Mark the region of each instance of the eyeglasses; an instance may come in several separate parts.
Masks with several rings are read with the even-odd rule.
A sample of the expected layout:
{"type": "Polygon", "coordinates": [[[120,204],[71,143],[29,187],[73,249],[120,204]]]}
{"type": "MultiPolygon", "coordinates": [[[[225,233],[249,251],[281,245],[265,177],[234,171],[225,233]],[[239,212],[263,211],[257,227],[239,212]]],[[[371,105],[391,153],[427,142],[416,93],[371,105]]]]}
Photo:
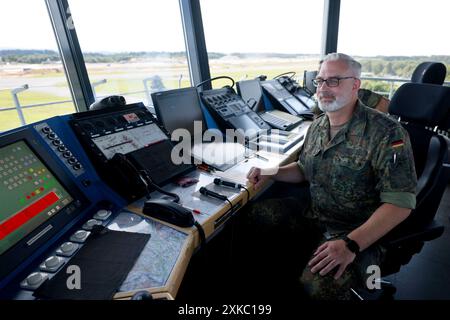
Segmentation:
{"type": "Polygon", "coordinates": [[[332,77],[327,79],[317,78],[312,80],[314,86],[316,87],[320,87],[324,84],[322,83],[326,83],[328,87],[335,87],[339,86],[340,82],[340,80],[351,79],[359,79],[355,77],[332,77]]]}

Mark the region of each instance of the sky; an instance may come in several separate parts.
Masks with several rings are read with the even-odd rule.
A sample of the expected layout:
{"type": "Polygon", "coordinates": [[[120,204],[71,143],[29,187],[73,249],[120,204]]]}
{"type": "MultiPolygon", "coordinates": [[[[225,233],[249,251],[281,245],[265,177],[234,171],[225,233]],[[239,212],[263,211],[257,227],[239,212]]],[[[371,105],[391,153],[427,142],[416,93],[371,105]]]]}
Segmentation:
{"type": "MultiPolygon", "coordinates": [[[[321,47],[323,1],[319,0],[216,0],[200,0],[204,24],[207,49],[211,52],[269,52],[319,54],[321,47]]],[[[361,56],[388,55],[450,55],[450,43],[448,33],[448,16],[450,12],[450,0],[342,0],[339,33],[338,51],[361,56]]],[[[178,0],[136,0],[118,1],[96,0],[69,0],[71,12],[83,52],[164,51],[184,51],[185,47],[178,0]]],[[[2,0],[0,5],[3,13],[0,23],[0,49],[10,48],[31,49],[57,49],[44,0],[2,0]]]]}

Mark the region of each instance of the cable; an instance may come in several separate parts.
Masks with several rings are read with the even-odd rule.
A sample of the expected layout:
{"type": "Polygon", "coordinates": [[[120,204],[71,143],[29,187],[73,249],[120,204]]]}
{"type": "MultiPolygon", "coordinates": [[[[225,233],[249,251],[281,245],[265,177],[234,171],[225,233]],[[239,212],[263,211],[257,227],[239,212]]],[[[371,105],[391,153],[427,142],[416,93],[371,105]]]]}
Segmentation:
{"type": "Polygon", "coordinates": [[[285,75],[292,74],[289,78],[292,79],[296,74],[296,72],[292,71],[288,72],[286,72],[278,75],[273,78],[274,79],[276,79],[280,77],[285,75]]]}
{"type": "Polygon", "coordinates": [[[248,189],[242,185],[239,186],[244,189],[247,193],[248,197],[247,196],[247,201],[245,202],[249,202],[250,198],[250,193],[248,189]]]}
{"type": "Polygon", "coordinates": [[[243,189],[246,191],[248,196],[247,201],[248,202],[250,198],[250,193],[248,189],[241,184],[229,181],[226,181],[220,178],[215,178],[213,182],[214,182],[215,185],[223,186],[228,188],[239,189],[237,190],[243,189]]]}
{"type": "Polygon", "coordinates": [[[140,172],[143,174],[148,183],[149,184],[159,192],[174,198],[174,202],[179,203],[180,199],[178,195],[174,193],[169,192],[164,190],[156,184],[154,183],[146,170],[141,170],[140,172]]]}
{"type": "Polygon", "coordinates": [[[194,224],[194,225],[197,229],[198,230],[201,243],[202,248],[205,248],[206,243],[206,239],[205,232],[203,228],[199,222],[195,221],[194,224]]]}
{"type": "Polygon", "coordinates": [[[216,77],[203,81],[196,85],[196,88],[203,86],[206,83],[214,81],[220,79],[228,79],[232,81],[231,89],[232,88],[233,88],[235,84],[235,83],[234,79],[228,76],[220,76],[216,77]]]}

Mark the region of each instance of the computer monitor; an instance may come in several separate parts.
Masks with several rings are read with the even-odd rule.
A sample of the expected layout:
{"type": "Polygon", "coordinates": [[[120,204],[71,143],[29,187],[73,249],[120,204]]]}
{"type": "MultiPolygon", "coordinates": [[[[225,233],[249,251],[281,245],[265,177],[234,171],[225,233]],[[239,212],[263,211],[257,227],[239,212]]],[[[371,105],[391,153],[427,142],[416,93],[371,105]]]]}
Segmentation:
{"type": "Polygon", "coordinates": [[[263,99],[263,95],[261,85],[259,80],[253,79],[255,80],[245,80],[237,82],[237,89],[238,93],[247,104],[256,112],[261,112],[265,110],[263,99]]]}
{"type": "Polygon", "coordinates": [[[194,137],[194,121],[200,121],[202,125],[202,134],[207,130],[197,90],[196,88],[190,87],[189,88],[185,88],[153,93],[151,94],[156,114],[158,119],[171,135],[176,129],[182,128],[188,130],[192,137],[194,137]]]}
{"type": "Polygon", "coordinates": [[[64,170],[62,165],[52,158],[49,153],[33,134],[31,129],[27,128],[0,137],[0,248],[0,280],[15,270],[22,262],[33,254],[44,244],[58,234],[72,221],[79,218],[90,203],[74,182],[73,178],[64,170]]]}

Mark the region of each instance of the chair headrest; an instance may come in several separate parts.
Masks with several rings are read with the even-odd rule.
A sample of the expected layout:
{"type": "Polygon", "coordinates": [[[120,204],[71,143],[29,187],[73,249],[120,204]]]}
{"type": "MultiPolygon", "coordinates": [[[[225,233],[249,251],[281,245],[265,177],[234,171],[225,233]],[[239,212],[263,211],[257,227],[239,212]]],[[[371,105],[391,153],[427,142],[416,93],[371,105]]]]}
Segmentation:
{"type": "Polygon", "coordinates": [[[405,83],[397,89],[389,105],[389,113],[393,115],[400,116],[402,120],[407,121],[426,126],[433,127],[437,126],[442,129],[446,129],[450,127],[450,87],[432,84],[412,83],[405,83]]]}
{"type": "Polygon", "coordinates": [[[420,83],[426,83],[433,84],[442,85],[445,79],[447,71],[446,67],[443,63],[437,62],[423,62],[417,66],[412,75],[411,82],[420,83]]]}

